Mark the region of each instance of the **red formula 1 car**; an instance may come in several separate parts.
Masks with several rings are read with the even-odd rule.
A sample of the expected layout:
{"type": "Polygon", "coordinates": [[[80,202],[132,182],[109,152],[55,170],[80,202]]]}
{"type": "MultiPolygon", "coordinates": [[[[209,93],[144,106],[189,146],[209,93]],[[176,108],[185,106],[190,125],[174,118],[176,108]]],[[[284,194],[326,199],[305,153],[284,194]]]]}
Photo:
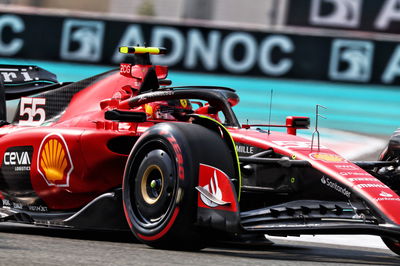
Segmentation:
{"type": "Polygon", "coordinates": [[[146,47],[121,47],[121,53],[135,53],[135,64],[121,64],[120,70],[113,70],[75,83],[58,83],[54,75],[38,67],[2,65],[0,69],[3,84],[0,93],[0,154],[2,158],[0,176],[1,220],[57,227],[85,229],[131,230],[137,239],[156,248],[197,249],[204,247],[208,240],[219,238],[254,239],[265,234],[281,236],[308,234],[372,234],[381,236],[392,250],[399,254],[400,226],[399,146],[391,145],[398,156],[388,156],[377,162],[351,162],[325,147],[296,135],[296,130],[309,127],[309,119],[305,117],[288,117],[286,121],[287,133],[265,130],[246,125],[241,126],[231,108],[240,101],[234,90],[222,87],[193,86],[189,87],[170,87],[166,67],[151,64],[149,54],[165,53],[165,49],[146,47]],[[6,122],[5,100],[20,98],[12,123],[6,122]]]}

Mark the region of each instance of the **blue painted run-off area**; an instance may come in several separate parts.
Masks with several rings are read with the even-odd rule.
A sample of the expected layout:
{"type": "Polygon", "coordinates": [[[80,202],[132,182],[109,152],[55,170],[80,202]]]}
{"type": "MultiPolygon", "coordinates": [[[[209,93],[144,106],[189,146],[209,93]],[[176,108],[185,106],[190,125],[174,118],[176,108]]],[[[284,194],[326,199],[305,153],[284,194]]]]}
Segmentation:
{"type": "MultiPolygon", "coordinates": [[[[400,88],[366,85],[335,84],[320,82],[248,77],[240,76],[208,74],[170,71],[169,78],[173,81],[173,85],[212,85],[232,87],[238,91],[241,101],[234,109],[239,119],[243,123],[248,119],[250,123],[268,123],[270,91],[273,88],[273,99],[271,120],[275,123],[283,124],[288,115],[311,116],[312,125],[314,125],[315,105],[319,104],[329,108],[320,112],[328,119],[320,119],[320,127],[344,130],[376,135],[390,135],[400,124],[400,88]]],[[[5,59],[0,59],[0,64],[34,64],[55,73],[60,81],[76,81],[107,70],[111,67],[70,63],[5,59]]]]}

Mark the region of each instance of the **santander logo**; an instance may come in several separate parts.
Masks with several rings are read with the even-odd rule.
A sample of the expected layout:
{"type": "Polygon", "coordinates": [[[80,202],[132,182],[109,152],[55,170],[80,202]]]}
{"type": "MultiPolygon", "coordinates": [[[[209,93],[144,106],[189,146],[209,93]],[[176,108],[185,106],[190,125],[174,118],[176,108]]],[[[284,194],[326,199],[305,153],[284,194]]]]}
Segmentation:
{"type": "MultiPolygon", "coordinates": [[[[218,180],[216,171],[214,170],[213,178],[212,176],[210,179],[209,184],[208,184],[202,187],[209,192],[216,198],[220,200],[222,200],[222,192],[218,184],[218,180]]],[[[214,207],[218,206],[217,204],[211,201],[204,196],[205,195],[200,194],[201,199],[203,202],[205,204],[210,207],[214,207]]]]}
{"type": "Polygon", "coordinates": [[[197,187],[196,185],[196,190],[199,192],[198,197],[198,206],[202,208],[209,208],[233,212],[238,212],[237,203],[237,197],[233,185],[230,180],[229,176],[220,169],[216,168],[216,167],[200,163],[199,168],[199,182],[197,187]]]}

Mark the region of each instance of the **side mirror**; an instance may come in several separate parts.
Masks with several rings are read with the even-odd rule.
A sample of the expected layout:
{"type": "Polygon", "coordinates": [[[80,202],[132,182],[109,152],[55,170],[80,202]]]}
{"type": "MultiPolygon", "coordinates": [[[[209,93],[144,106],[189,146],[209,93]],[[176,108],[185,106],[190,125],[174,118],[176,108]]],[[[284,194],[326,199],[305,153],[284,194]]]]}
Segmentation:
{"type": "Polygon", "coordinates": [[[287,134],[296,135],[297,133],[297,129],[308,129],[310,125],[310,118],[308,117],[304,117],[288,116],[286,119],[287,134]]]}
{"type": "Polygon", "coordinates": [[[105,119],[108,120],[120,122],[143,122],[147,121],[147,116],[145,112],[122,111],[120,111],[122,110],[113,109],[115,110],[109,110],[105,112],[105,119]]]}

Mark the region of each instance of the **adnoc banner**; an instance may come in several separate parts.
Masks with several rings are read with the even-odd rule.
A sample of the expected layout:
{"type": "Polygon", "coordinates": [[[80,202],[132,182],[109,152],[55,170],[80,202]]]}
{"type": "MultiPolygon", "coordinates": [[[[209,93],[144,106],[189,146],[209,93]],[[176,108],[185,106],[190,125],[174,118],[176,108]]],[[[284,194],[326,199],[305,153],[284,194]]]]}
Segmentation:
{"type": "Polygon", "coordinates": [[[394,85],[400,85],[400,47],[394,42],[386,42],[357,39],[334,38],[325,36],[308,36],[293,34],[283,34],[261,31],[244,31],[237,29],[216,28],[169,24],[158,24],[140,21],[122,21],[91,18],[35,15],[0,13],[0,57],[10,57],[113,65],[128,59],[126,54],[119,54],[118,46],[143,44],[166,47],[169,51],[166,55],[154,57],[153,63],[168,65],[177,70],[284,78],[320,80],[366,84],[367,83],[394,85]]]}
{"type": "Polygon", "coordinates": [[[287,25],[307,27],[332,28],[372,32],[383,33],[391,33],[400,34],[400,2],[397,0],[289,0],[287,20],[287,25]]]}

